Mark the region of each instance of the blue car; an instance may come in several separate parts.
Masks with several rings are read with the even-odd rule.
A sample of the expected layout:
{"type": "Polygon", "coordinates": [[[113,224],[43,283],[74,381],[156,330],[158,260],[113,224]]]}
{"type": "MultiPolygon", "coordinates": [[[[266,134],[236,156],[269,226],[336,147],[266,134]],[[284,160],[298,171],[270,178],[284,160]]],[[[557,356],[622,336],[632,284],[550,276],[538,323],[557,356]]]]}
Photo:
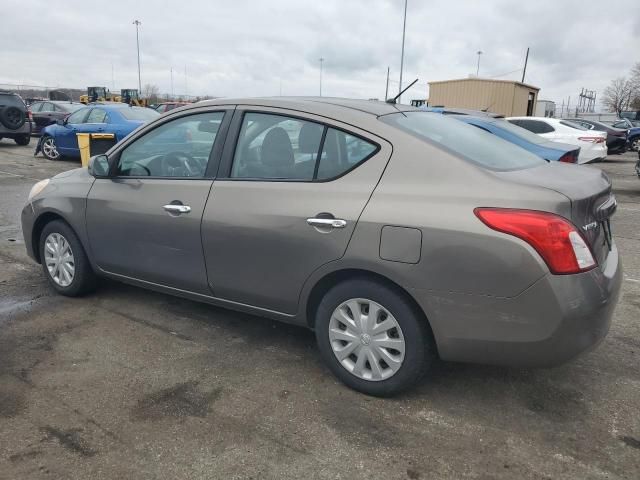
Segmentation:
{"type": "Polygon", "coordinates": [[[475,126],[491,133],[505,140],[515,144],[536,155],[548,161],[559,161],[567,163],[577,163],[580,148],[572,145],[551,141],[522,128],[512,124],[499,115],[487,112],[459,109],[447,109],[443,107],[427,107],[422,110],[435,112],[450,116],[455,119],[475,126]]]}
{"type": "Polygon", "coordinates": [[[92,104],[77,110],[63,120],[59,120],[55,123],[44,128],[34,154],[35,156],[41,151],[48,160],[56,160],[63,156],[81,157],[76,134],[81,133],[111,133],[115,135],[115,140],[120,141],[140,126],[158,117],[159,113],[152,109],[140,107],[133,107],[126,104],[115,103],[111,104],[92,104]]]}

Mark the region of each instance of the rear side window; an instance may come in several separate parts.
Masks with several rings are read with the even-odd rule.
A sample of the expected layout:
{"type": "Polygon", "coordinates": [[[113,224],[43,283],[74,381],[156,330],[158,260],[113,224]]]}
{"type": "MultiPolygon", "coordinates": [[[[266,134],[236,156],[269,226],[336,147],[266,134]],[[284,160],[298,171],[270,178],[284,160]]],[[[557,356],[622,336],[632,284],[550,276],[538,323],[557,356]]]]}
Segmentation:
{"type": "Polygon", "coordinates": [[[455,153],[472,162],[488,169],[503,171],[530,168],[546,163],[543,159],[514,144],[500,138],[482,129],[442,115],[426,112],[405,112],[379,117],[384,122],[394,126],[416,137],[435,144],[455,153]]]}
{"type": "Polygon", "coordinates": [[[230,178],[243,178],[273,180],[296,180],[301,181],[328,180],[342,175],[368,158],[377,151],[378,146],[352,134],[311,121],[281,115],[249,112],[244,115],[232,166],[230,178]]]}
{"type": "Polygon", "coordinates": [[[519,119],[512,122],[519,126],[528,130],[536,134],[541,134],[554,132],[555,130],[553,127],[545,122],[540,121],[532,120],[519,119]]]}
{"type": "Polygon", "coordinates": [[[32,113],[40,112],[41,109],[43,105],[43,103],[35,103],[30,106],[32,113]]]}

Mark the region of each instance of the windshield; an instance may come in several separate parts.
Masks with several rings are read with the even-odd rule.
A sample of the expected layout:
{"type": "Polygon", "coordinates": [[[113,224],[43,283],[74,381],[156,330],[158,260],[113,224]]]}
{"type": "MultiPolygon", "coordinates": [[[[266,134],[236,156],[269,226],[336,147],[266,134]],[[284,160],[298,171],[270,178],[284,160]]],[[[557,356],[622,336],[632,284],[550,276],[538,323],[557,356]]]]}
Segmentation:
{"type": "Polygon", "coordinates": [[[123,108],[118,110],[124,118],[128,120],[141,121],[149,121],[154,119],[159,116],[159,113],[153,109],[140,107],[132,107],[128,108],[123,108]]]}
{"type": "Polygon", "coordinates": [[[539,144],[548,143],[548,140],[526,129],[513,124],[505,120],[500,120],[491,123],[497,127],[520,137],[526,140],[531,143],[535,144],[539,144]]]}
{"type": "Polygon", "coordinates": [[[489,169],[503,171],[530,168],[546,163],[543,159],[510,142],[504,140],[486,131],[452,118],[435,113],[423,112],[406,112],[381,116],[380,120],[398,128],[418,138],[443,147],[478,165],[489,169]]]}

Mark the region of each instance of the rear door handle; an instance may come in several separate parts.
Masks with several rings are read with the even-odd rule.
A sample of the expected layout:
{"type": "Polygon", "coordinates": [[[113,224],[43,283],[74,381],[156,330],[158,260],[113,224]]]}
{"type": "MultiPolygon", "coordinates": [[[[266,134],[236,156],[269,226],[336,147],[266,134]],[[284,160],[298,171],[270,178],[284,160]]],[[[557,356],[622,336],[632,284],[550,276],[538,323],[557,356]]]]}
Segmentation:
{"type": "Polygon", "coordinates": [[[323,228],[343,228],[347,225],[346,221],[342,219],[326,218],[319,218],[315,217],[313,218],[308,218],[307,222],[310,226],[323,228]]]}
{"type": "Polygon", "coordinates": [[[185,213],[189,213],[191,211],[191,207],[187,205],[175,204],[168,204],[163,206],[163,209],[171,214],[177,215],[185,213]]]}

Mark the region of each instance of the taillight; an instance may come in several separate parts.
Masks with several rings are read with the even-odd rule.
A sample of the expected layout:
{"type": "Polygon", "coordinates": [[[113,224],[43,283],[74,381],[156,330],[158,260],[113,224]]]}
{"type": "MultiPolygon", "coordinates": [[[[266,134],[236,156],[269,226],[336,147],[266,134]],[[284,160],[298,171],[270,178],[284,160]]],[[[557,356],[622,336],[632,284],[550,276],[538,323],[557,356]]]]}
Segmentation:
{"type": "Polygon", "coordinates": [[[578,141],[579,140],[592,143],[602,143],[606,140],[602,137],[578,137],[578,141]]]}
{"type": "Polygon", "coordinates": [[[564,154],[559,158],[560,163],[561,162],[566,163],[575,163],[577,162],[577,158],[574,154],[573,152],[568,152],[564,154]]]}
{"type": "Polygon", "coordinates": [[[30,121],[34,120],[33,119],[33,117],[32,112],[30,107],[28,107],[27,110],[27,116],[30,121]]]}
{"type": "Polygon", "coordinates": [[[561,216],[546,212],[528,210],[493,208],[477,208],[473,211],[481,221],[494,230],[520,238],[532,246],[543,259],[553,274],[573,274],[590,270],[596,266],[596,262],[584,238],[573,224],[561,216]]]}

